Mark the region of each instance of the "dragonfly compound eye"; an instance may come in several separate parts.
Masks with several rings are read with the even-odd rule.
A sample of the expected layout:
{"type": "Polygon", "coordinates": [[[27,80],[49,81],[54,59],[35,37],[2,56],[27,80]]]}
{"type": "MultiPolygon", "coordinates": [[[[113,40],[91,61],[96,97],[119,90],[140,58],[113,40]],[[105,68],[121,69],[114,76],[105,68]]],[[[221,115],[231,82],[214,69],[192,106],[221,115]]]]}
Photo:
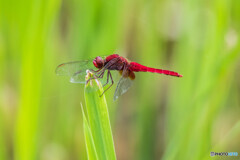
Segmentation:
{"type": "Polygon", "coordinates": [[[96,57],[93,61],[94,66],[97,68],[102,68],[104,64],[104,60],[100,57],[98,57],[100,56],[96,57]]]}

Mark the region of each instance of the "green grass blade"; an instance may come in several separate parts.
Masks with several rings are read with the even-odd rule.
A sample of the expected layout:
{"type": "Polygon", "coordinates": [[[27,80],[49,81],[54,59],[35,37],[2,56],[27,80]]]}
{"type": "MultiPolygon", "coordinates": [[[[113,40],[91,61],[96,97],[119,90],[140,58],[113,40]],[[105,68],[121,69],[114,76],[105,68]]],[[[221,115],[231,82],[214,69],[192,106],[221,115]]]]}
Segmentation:
{"type": "Polygon", "coordinates": [[[86,147],[88,158],[90,160],[98,160],[98,158],[95,146],[92,135],[90,128],[85,115],[83,108],[82,107],[83,120],[83,124],[85,139],[86,147]]]}
{"type": "Polygon", "coordinates": [[[108,111],[106,100],[104,94],[101,98],[100,96],[103,92],[103,89],[101,84],[96,78],[85,85],[85,98],[88,117],[90,129],[92,133],[92,135],[97,153],[99,159],[112,160],[116,159],[116,158],[113,139],[111,129],[108,111]]]}

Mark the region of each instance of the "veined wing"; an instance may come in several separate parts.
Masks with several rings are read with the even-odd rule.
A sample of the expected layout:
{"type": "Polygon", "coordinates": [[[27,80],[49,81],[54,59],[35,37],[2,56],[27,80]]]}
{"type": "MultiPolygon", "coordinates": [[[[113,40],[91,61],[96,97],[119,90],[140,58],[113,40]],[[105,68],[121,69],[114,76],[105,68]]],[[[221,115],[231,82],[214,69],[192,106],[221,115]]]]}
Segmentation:
{"type": "MultiPolygon", "coordinates": [[[[92,71],[93,70],[98,70],[93,64],[93,60],[96,58],[92,58],[92,59],[81,61],[77,61],[60,64],[56,69],[56,74],[62,76],[69,76],[71,77],[70,82],[73,83],[85,83],[86,79],[85,81],[86,71],[88,70],[92,71]]],[[[108,62],[101,70],[96,73],[96,76],[98,76],[110,67],[116,63],[119,59],[119,57],[117,58],[115,58],[108,62]]],[[[102,82],[106,82],[106,76],[102,76],[104,77],[99,80],[102,82]]],[[[103,60],[104,58],[105,60],[106,56],[101,56],[103,60]]]]}
{"type": "Polygon", "coordinates": [[[123,77],[125,76],[122,76],[127,74],[128,76],[127,67],[126,65],[125,65],[123,70],[121,78],[118,83],[114,94],[114,101],[116,101],[119,97],[120,96],[128,91],[128,89],[132,86],[133,82],[133,80],[132,80],[127,76],[123,77]]]}
{"type": "Polygon", "coordinates": [[[128,91],[128,89],[132,86],[133,82],[134,81],[129,78],[126,78],[122,76],[117,85],[114,95],[114,101],[116,101],[119,97],[120,96],[128,91]]]}
{"type": "Polygon", "coordinates": [[[88,70],[92,69],[96,70],[96,68],[93,64],[92,61],[94,60],[87,60],[83,61],[77,61],[65,63],[59,65],[56,69],[56,74],[62,76],[69,76],[71,77],[70,82],[75,83],[85,83],[86,70],[88,70]]]}
{"type": "MultiPolygon", "coordinates": [[[[93,64],[93,59],[88,62],[91,62],[85,65],[87,66],[85,67],[81,67],[85,70],[83,73],[82,70],[78,71],[75,72],[71,77],[70,82],[75,83],[85,83],[85,81],[86,70],[96,70],[94,71],[98,70],[93,64]]],[[[105,81],[106,79],[104,75],[106,70],[113,65],[119,60],[119,56],[118,58],[115,58],[109,61],[101,70],[96,73],[96,77],[101,75],[102,74],[103,74],[102,78],[99,78],[99,80],[103,83],[107,82],[105,81]]],[[[103,60],[104,59],[107,57],[101,56],[103,60]]],[[[79,68],[81,68],[80,66],[79,68]]],[[[83,65],[84,66],[85,64],[83,65]]]]}

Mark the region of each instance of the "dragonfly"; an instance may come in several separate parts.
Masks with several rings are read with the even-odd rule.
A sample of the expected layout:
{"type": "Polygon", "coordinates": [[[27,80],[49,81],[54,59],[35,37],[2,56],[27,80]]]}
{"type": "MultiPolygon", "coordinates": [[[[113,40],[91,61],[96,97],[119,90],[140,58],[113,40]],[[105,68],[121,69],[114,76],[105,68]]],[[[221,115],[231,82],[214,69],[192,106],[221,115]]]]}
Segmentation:
{"type": "Polygon", "coordinates": [[[173,71],[154,68],[148,67],[140,64],[136,62],[132,62],[125,58],[117,54],[113,54],[108,56],[98,56],[95,58],[88,60],[69,62],[61,64],[56,68],[56,74],[64,76],[70,76],[70,83],[88,83],[89,80],[94,79],[103,79],[104,75],[107,74],[106,79],[106,83],[102,86],[105,87],[108,83],[109,85],[103,92],[100,96],[102,96],[106,91],[112,87],[115,82],[114,76],[112,74],[113,70],[119,72],[120,77],[117,84],[114,95],[114,101],[118,99],[122,95],[127,92],[132,85],[133,80],[136,79],[135,72],[148,72],[161,74],[173,76],[178,77],[182,77],[182,75],[178,73],[173,71]],[[94,76],[87,80],[85,78],[87,70],[88,71],[92,72],[94,76]]]}

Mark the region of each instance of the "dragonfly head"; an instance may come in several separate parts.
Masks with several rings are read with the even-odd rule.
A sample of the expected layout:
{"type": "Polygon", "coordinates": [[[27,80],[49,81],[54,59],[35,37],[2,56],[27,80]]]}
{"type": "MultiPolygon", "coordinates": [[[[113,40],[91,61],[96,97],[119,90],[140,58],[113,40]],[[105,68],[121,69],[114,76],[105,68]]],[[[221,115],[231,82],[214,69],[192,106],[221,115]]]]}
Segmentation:
{"type": "Polygon", "coordinates": [[[104,65],[104,60],[99,56],[97,57],[93,60],[94,67],[95,66],[97,68],[102,68],[104,65]]]}

